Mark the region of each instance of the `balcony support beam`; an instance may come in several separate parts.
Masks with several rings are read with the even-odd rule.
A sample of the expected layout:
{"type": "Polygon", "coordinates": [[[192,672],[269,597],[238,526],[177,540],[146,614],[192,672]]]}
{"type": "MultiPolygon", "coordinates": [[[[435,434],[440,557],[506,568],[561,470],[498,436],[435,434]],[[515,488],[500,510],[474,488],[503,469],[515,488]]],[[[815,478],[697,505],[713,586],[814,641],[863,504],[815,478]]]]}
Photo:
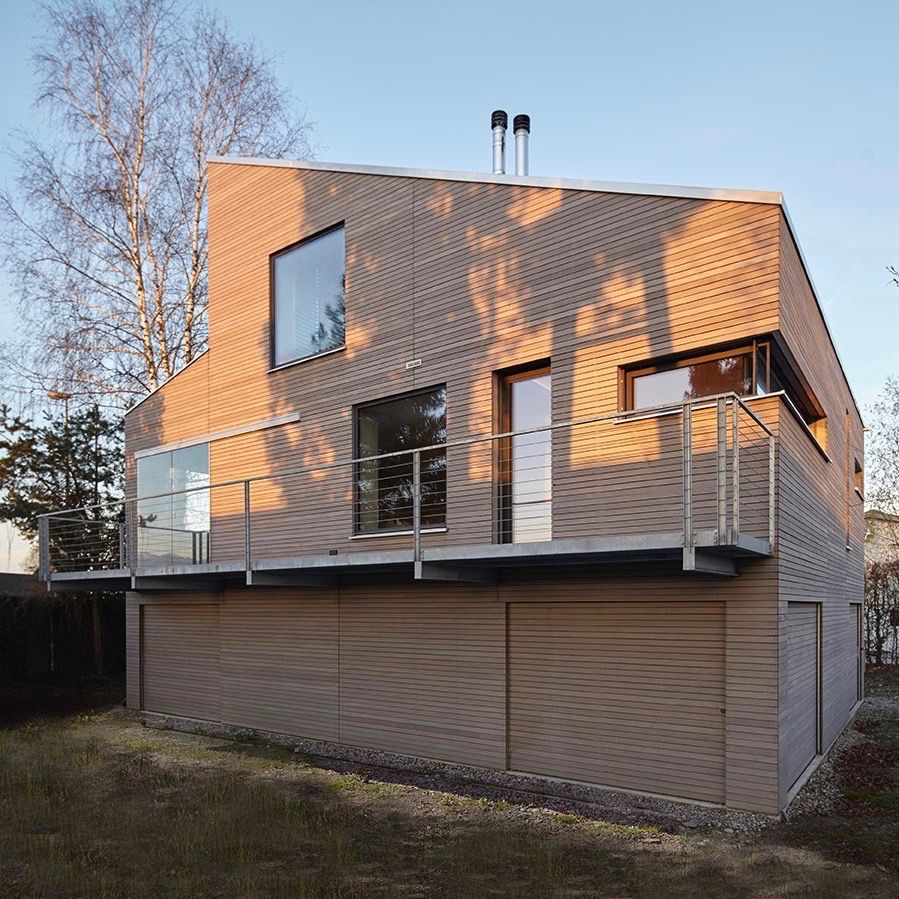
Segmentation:
{"type": "Polygon", "coordinates": [[[190,576],[136,576],[132,577],[131,590],[141,592],[166,591],[189,592],[193,591],[206,592],[220,592],[224,590],[226,585],[220,580],[213,578],[206,578],[190,576]]]}
{"type": "Polygon", "coordinates": [[[488,568],[474,567],[446,564],[439,564],[417,561],[415,565],[415,580],[481,584],[495,584],[497,580],[497,575],[495,570],[488,568]]]}
{"type": "Polygon", "coordinates": [[[332,588],[337,586],[337,573],[329,571],[319,572],[312,571],[278,572],[248,570],[246,574],[246,582],[248,586],[265,587],[297,586],[302,587],[319,587],[332,588]]]}
{"type": "Polygon", "coordinates": [[[693,564],[691,568],[685,569],[696,573],[709,574],[730,577],[735,577],[737,573],[734,558],[694,549],[693,556],[693,564]]]}

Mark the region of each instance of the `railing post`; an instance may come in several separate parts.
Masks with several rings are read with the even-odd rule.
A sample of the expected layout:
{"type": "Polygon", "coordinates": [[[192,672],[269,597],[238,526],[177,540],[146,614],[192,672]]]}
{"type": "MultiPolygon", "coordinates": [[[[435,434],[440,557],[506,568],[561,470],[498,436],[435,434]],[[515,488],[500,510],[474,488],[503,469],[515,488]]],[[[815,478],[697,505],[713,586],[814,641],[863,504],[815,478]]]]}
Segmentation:
{"type": "Polygon", "coordinates": [[[49,527],[49,517],[41,514],[38,518],[39,546],[39,578],[46,583],[49,579],[50,570],[49,527]]]}
{"type": "Polygon", "coordinates": [[[419,450],[414,450],[412,457],[412,476],[413,530],[413,560],[417,567],[422,558],[421,537],[421,458],[419,450]]]}
{"type": "Polygon", "coordinates": [[[693,529],[693,494],[692,471],[692,405],[686,402],[683,406],[683,443],[682,447],[683,459],[683,570],[695,570],[695,543],[693,529]]]}
{"type": "Polygon", "coordinates": [[[741,525],[740,520],[740,433],[739,424],[740,404],[738,400],[734,399],[732,413],[732,442],[733,446],[732,457],[732,521],[730,543],[734,544],[738,543],[741,525]]]}
{"type": "Polygon", "coordinates": [[[768,519],[769,547],[773,550],[776,538],[775,529],[775,439],[773,435],[769,434],[768,441],[768,519]]]}
{"type": "Polygon", "coordinates": [[[717,479],[716,487],[717,497],[717,543],[721,545],[727,542],[727,505],[726,501],[727,481],[727,397],[720,397],[717,401],[717,433],[716,437],[717,459],[716,469],[717,479]]]}
{"type": "Polygon", "coordinates": [[[126,547],[126,520],[118,523],[119,561],[119,568],[123,570],[127,568],[126,547]]]}
{"type": "Polygon", "coordinates": [[[251,482],[247,479],[244,483],[244,514],[245,548],[245,568],[248,578],[250,577],[252,556],[251,549],[251,482]]]}

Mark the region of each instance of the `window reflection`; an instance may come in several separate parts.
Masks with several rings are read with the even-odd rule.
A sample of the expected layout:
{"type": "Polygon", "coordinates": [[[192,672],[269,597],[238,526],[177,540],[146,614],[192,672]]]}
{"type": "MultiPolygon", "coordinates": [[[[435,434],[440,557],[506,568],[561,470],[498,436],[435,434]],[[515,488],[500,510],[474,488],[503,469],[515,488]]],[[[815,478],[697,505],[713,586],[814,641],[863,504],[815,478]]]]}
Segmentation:
{"type": "Polygon", "coordinates": [[[692,399],[732,392],[745,396],[753,393],[753,368],[751,351],[710,360],[692,362],[664,370],[632,375],[632,408],[639,409],[658,405],[677,404],[692,399]]]}
{"type": "MultiPolygon", "coordinates": [[[[356,458],[362,458],[393,453],[404,453],[398,456],[361,462],[356,465],[356,529],[359,534],[413,527],[413,505],[412,501],[413,463],[409,450],[446,443],[446,391],[442,387],[361,407],[356,410],[356,458]]],[[[446,450],[441,448],[421,452],[421,526],[442,526],[446,519],[446,450]]]]}
{"type": "MultiPolygon", "coordinates": [[[[505,438],[499,446],[500,466],[500,542],[526,542],[550,540],[552,536],[552,432],[547,429],[505,438]]],[[[536,370],[503,377],[501,400],[504,430],[519,432],[550,425],[552,420],[551,397],[551,376],[548,370],[544,366],[536,370]]]]}
{"type": "Polygon", "coordinates": [[[279,365],[345,346],[345,236],[343,227],[339,227],[274,256],[273,262],[274,318],[274,364],[279,365]]]}
{"type": "Polygon", "coordinates": [[[192,564],[209,561],[209,536],[210,524],[209,491],[203,488],[209,486],[209,466],[208,443],[190,446],[137,459],[138,491],[138,557],[140,564],[192,564]]]}

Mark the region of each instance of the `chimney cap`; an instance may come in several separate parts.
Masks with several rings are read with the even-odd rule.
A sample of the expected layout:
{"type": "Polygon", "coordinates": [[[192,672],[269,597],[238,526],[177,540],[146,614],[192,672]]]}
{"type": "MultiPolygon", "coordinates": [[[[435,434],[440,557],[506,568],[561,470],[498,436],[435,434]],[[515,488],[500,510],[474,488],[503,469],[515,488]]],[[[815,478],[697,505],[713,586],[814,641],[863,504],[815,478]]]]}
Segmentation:
{"type": "Polygon", "coordinates": [[[515,116],[513,124],[513,128],[515,132],[522,129],[530,133],[530,117],[525,114],[520,114],[515,116]]]}
{"type": "Polygon", "coordinates": [[[503,110],[497,110],[492,113],[491,120],[491,128],[501,127],[505,130],[508,126],[508,114],[503,110]]]}

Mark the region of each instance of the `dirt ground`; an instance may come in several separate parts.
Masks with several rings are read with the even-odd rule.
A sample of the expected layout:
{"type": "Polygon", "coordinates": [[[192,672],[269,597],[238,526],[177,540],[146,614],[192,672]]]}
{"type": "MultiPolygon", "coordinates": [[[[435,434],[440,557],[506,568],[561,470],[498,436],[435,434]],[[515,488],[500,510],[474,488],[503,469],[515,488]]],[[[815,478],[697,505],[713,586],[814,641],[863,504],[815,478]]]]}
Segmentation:
{"type": "Polygon", "coordinates": [[[493,789],[483,797],[469,784],[431,789],[389,772],[306,757],[277,746],[152,729],[110,705],[107,692],[93,693],[99,711],[15,719],[0,729],[0,896],[340,896],[871,897],[899,896],[899,678],[895,670],[868,675],[869,701],[830,759],[791,808],[788,821],[742,832],[722,821],[681,826],[669,820],[631,825],[553,809],[551,802],[493,789]]]}

